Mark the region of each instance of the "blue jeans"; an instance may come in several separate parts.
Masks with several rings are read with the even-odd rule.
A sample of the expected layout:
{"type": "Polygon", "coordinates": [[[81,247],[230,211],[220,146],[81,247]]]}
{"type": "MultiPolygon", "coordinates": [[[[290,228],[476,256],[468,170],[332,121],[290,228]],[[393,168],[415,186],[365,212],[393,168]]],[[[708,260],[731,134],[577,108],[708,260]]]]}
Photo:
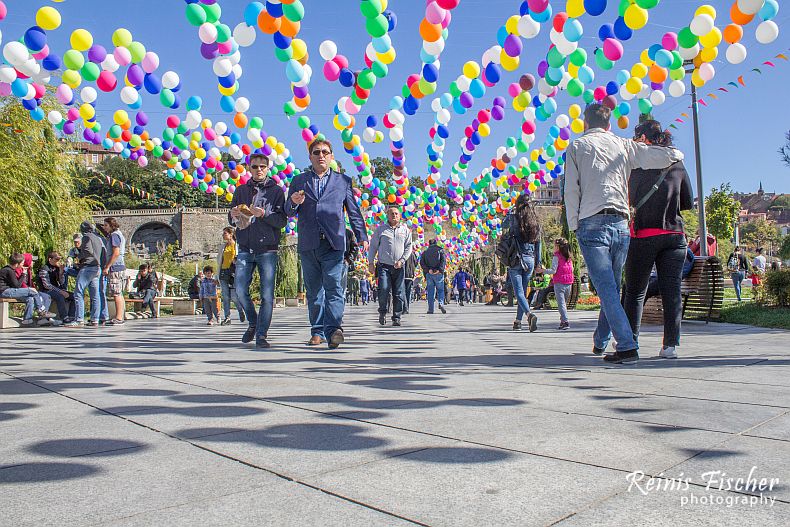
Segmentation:
{"type": "Polygon", "coordinates": [[[570,294],[572,285],[570,284],[558,284],[554,283],[553,288],[558,305],[558,309],[560,316],[560,322],[568,322],[567,305],[566,306],[567,299],[570,294]]]}
{"type": "Polygon", "coordinates": [[[425,273],[426,283],[426,290],[428,305],[428,313],[434,313],[434,303],[438,294],[438,302],[440,306],[444,305],[445,301],[444,278],[444,274],[440,273],[436,274],[425,273]]]}
{"type": "Polygon", "coordinates": [[[157,293],[156,289],[150,288],[142,291],[144,295],[142,299],[142,308],[149,307],[152,314],[152,316],[156,316],[156,311],[154,303],[155,298],[157,293]]]}
{"type": "Polygon", "coordinates": [[[54,288],[45,293],[51,298],[51,300],[57,307],[58,313],[61,320],[68,318],[73,318],[75,307],[73,298],[69,298],[69,293],[65,290],[54,288]]]}
{"type": "MultiPolygon", "coordinates": [[[[108,321],[110,318],[108,310],[107,297],[108,276],[100,271],[99,284],[99,313],[98,320],[104,321],[108,321]]],[[[91,306],[93,297],[91,293],[91,306]]],[[[92,321],[97,319],[91,317],[92,321]]]]}
{"type": "Polygon", "coordinates": [[[521,264],[517,267],[508,268],[508,275],[513,286],[514,293],[517,300],[517,311],[516,320],[521,321],[524,315],[531,313],[529,303],[526,297],[525,288],[528,285],[534,269],[534,259],[530,258],[522,258],[523,263],[528,266],[525,270],[521,264]]]}
{"type": "Polygon", "coordinates": [[[231,301],[235,302],[239,314],[241,320],[242,318],[243,309],[240,301],[239,301],[235,287],[232,287],[228,281],[220,280],[222,299],[222,305],[224,317],[226,319],[230,318],[231,305],[231,301]]]}
{"type": "Polygon", "coordinates": [[[97,265],[80,269],[76,280],[76,284],[74,293],[75,303],[75,322],[82,322],[84,318],[85,307],[84,304],[84,292],[87,287],[90,297],[90,322],[98,322],[101,313],[100,294],[100,285],[99,285],[101,270],[97,265]]]}
{"type": "Polygon", "coordinates": [[[256,328],[256,338],[267,338],[268,331],[271,323],[274,303],[275,278],[278,259],[278,253],[274,251],[257,254],[241,251],[237,254],[235,282],[236,290],[236,297],[246,315],[250,328],[256,328]],[[257,314],[249,291],[253,273],[257,267],[259,275],[261,304],[257,314]]]}
{"type": "Polygon", "coordinates": [[[630,235],[627,221],[622,217],[615,215],[598,214],[580,220],[576,235],[589,272],[590,279],[598,293],[601,303],[598,324],[593,337],[595,348],[606,349],[614,332],[616,343],[616,351],[638,350],[638,345],[627,316],[621,302],[620,294],[623,270],[627,255],[630,241],[630,235]]]}
{"type": "Polygon", "coordinates": [[[345,306],[344,291],[341,283],[344,264],[344,250],[334,250],[328,240],[322,239],[318,249],[300,252],[311,331],[311,335],[322,337],[328,341],[336,329],[341,329],[345,306]]]}
{"type": "Polygon", "coordinates": [[[26,302],[26,306],[23,318],[25,320],[30,320],[33,318],[34,310],[39,311],[46,311],[51,301],[49,296],[34,291],[28,288],[8,288],[0,295],[4,298],[10,298],[26,302]]]}
{"type": "Polygon", "coordinates": [[[392,320],[399,320],[403,312],[405,302],[404,271],[403,267],[396,269],[393,265],[378,264],[376,271],[379,284],[379,307],[378,312],[381,314],[386,314],[389,301],[390,292],[392,292],[393,304],[392,320]]]}
{"type": "Polygon", "coordinates": [[[741,298],[742,290],[742,283],[745,279],[745,271],[741,270],[742,271],[732,272],[731,277],[733,283],[737,298],[739,302],[743,299],[741,298]]]}

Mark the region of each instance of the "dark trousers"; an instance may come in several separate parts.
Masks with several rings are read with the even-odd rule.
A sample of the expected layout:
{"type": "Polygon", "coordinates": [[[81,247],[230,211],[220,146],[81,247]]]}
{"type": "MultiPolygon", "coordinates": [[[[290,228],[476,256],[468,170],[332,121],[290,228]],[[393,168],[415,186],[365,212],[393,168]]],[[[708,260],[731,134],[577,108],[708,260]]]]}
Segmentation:
{"type": "Polygon", "coordinates": [[[67,319],[73,319],[75,316],[75,304],[73,296],[68,293],[67,291],[55,288],[55,289],[44,291],[43,292],[49,295],[53,302],[57,307],[58,314],[61,320],[67,319]]]}
{"type": "Polygon", "coordinates": [[[680,234],[655,236],[646,238],[635,238],[631,240],[625,266],[625,277],[626,281],[624,307],[635,337],[639,334],[644,302],[653,265],[655,264],[658,275],[658,286],[662,300],[664,315],[664,329],[663,346],[679,346],[682,311],[681,286],[683,265],[685,260],[686,244],[684,236],[680,234]]]}
{"type": "Polygon", "coordinates": [[[393,311],[392,316],[393,320],[400,319],[404,309],[404,288],[405,290],[404,270],[402,267],[398,269],[391,265],[382,264],[378,264],[377,269],[377,274],[379,286],[378,291],[379,313],[386,314],[388,310],[389,297],[391,291],[393,302],[393,311]]]}
{"type": "Polygon", "coordinates": [[[404,279],[404,312],[408,313],[410,306],[412,293],[413,277],[408,279],[404,279]]]}
{"type": "Polygon", "coordinates": [[[149,288],[142,291],[144,295],[142,299],[142,308],[149,307],[151,312],[154,317],[156,316],[156,311],[154,303],[154,300],[156,296],[156,289],[149,288]]]}

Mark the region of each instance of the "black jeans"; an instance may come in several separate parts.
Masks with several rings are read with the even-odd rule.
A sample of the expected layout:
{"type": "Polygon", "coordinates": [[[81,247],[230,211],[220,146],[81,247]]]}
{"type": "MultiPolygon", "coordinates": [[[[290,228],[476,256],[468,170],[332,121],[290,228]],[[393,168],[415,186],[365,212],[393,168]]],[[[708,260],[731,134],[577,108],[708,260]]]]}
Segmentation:
{"type": "Polygon", "coordinates": [[[625,268],[625,292],[624,307],[635,337],[639,334],[644,302],[653,265],[656,265],[658,276],[658,285],[662,300],[664,315],[664,329],[663,346],[679,346],[682,311],[681,285],[686,249],[686,241],[682,234],[653,236],[646,238],[631,238],[625,268]]]}
{"type": "Polygon", "coordinates": [[[413,277],[408,279],[404,279],[404,298],[405,306],[404,304],[405,312],[409,313],[408,312],[410,307],[412,291],[413,281],[413,277]]]}
{"type": "Polygon", "coordinates": [[[393,320],[400,319],[404,309],[404,291],[405,287],[404,280],[405,273],[402,267],[398,269],[391,265],[382,264],[378,264],[377,273],[379,284],[378,298],[379,304],[379,313],[386,314],[388,310],[390,291],[392,292],[393,306],[393,311],[392,316],[393,320]]]}

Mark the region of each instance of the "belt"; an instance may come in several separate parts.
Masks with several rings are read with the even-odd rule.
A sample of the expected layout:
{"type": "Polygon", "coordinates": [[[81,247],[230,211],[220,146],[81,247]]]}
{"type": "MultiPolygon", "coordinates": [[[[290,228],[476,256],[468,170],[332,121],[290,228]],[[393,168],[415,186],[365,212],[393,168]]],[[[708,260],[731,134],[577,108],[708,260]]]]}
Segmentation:
{"type": "Polygon", "coordinates": [[[595,215],[609,215],[618,216],[622,218],[627,219],[628,216],[624,213],[618,210],[611,208],[604,208],[597,212],[595,215]]]}
{"type": "Polygon", "coordinates": [[[327,238],[325,234],[323,232],[319,232],[319,239],[324,240],[328,239],[327,238]]]}

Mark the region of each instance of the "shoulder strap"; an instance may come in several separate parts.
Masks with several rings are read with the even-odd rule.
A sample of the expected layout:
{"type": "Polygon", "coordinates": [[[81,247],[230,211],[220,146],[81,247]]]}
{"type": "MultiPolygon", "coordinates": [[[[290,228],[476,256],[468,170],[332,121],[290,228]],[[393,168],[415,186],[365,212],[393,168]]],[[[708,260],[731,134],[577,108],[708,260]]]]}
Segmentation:
{"type": "Polygon", "coordinates": [[[634,208],[634,212],[646,203],[658,189],[665,179],[668,174],[671,170],[674,164],[673,164],[663,170],[659,178],[656,182],[650,189],[644,197],[636,204],[634,208]]]}

